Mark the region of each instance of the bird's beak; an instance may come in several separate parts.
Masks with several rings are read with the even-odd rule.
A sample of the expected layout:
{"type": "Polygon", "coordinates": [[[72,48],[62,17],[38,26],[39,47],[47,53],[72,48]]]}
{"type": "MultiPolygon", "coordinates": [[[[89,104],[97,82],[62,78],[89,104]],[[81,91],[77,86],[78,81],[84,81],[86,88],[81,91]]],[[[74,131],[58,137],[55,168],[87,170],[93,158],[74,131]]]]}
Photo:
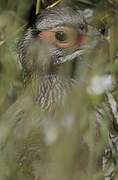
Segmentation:
{"type": "Polygon", "coordinates": [[[72,55],[68,55],[65,57],[61,57],[58,62],[57,60],[55,64],[62,64],[66,62],[69,62],[78,57],[79,57],[84,54],[85,50],[83,49],[79,50],[78,50],[71,54],[72,55]]]}

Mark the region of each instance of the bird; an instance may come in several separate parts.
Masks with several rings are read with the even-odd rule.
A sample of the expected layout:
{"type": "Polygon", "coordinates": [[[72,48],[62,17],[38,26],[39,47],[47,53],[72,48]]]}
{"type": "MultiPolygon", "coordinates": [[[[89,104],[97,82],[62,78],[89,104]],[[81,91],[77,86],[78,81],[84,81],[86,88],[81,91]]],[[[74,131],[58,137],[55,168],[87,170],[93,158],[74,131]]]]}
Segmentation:
{"type": "MultiPolygon", "coordinates": [[[[30,86],[33,82],[34,89],[36,90],[33,95],[37,103],[44,109],[54,112],[54,109],[58,103],[62,105],[64,98],[71,90],[76,84],[73,71],[75,72],[76,62],[83,53],[87,43],[88,37],[88,27],[87,18],[82,10],[74,10],[69,6],[60,3],[60,1],[57,1],[58,6],[55,6],[48,4],[46,9],[37,15],[35,19],[33,19],[27,27],[20,42],[19,50],[20,60],[21,64],[23,68],[23,73],[26,86],[30,86]],[[56,20],[53,19],[56,17],[56,20]],[[64,70],[67,69],[67,71],[64,70]]],[[[109,138],[108,146],[105,150],[103,157],[103,169],[111,162],[112,162],[108,172],[105,175],[105,180],[107,179],[112,180],[115,176],[115,171],[114,158],[112,157],[114,149],[110,144],[114,141],[113,138],[109,138]],[[107,152],[111,154],[108,158],[107,152]]],[[[101,34],[104,35],[106,30],[103,26],[101,29],[101,34]]],[[[44,7],[48,1],[45,1],[44,7]]],[[[90,10],[89,14],[93,14],[90,10]]],[[[117,142],[117,138],[115,138],[115,142],[117,142]]],[[[110,103],[110,110],[112,106],[110,103]]],[[[109,134],[112,134],[110,130],[109,134]]],[[[113,127],[110,129],[114,129],[113,127]]],[[[108,100],[109,103],[109,97],[108,100]]],[[[116,130],[113,131],[116,132],[116,130]]],[[[117,135],[114,136],[117,137],[117,135]]]]}

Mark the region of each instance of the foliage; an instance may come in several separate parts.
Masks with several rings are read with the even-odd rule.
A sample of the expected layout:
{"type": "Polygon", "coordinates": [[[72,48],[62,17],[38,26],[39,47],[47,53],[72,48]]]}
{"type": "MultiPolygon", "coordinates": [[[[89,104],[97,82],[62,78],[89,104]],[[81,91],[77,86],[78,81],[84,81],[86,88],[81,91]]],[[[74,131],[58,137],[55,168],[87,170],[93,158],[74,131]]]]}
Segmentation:
{"type": "MultiPolygon", "coordinates": [[[[118,0],[75,0],[70,2],[77,8],[91,8],[93,11],[93,15],[91,21],[92,29],[94,26],[94,31],[90,31],[90,45],[97,44],[97,45],[87,50],[82,60],[81,66],[77,66],[76,79],[78,79],[80,83],[69,95],[64,107],[57,107],[58,113],[52,118],[47,112],[40,112],[40,108],[38,108],[30,98],[32,92],[28,88],[27,92],[24,92],[23,82],[21,74],[21,70],[18,60],[16,45],[21,34],[26,24],[26,18],[27,12],[31,6],[31,1],[9,0],[6,1],[0,0],[0,78],[0,111],[1,117],[0,130],[0,179],[5,180],[4,176],[9,175],[9,169],[10,165],[19,176],[18,180],[22,180],[22,171],[30,173],[30,162],[27,163],[23,170],[20,166],[22,166],[22,161],[14,168],[14,163],[5,165],[6,156],[7,152],[11,152],[14,148],[9,142],[12,142],[12,132],[16,122],[15,115],[23,107],[26,111],[26,116],[28,120],[26,121],[25,130],[29,128],[32,133],[32,129],[36,128],[36,134],[30,134],[29,140],[27,144],[28,148],[30,145],[30,139],[33,139],[33,142],[38,141],[41,137],[41,147],[40,152],[42,156],[42,165],[34,164],[37,168],[37,177],[40,171],[42,180],[61,180],[67,180],[71,179],[76,180],[98,180],[102,179],[103,173],[99,166],[96,165],[96,159],[102,154],[107,142],[107,136],[109,124],[109,113],[103,115],[102,125],[96,124],[96,115],[95,111],[97,107],[104,107],[104,104],[106,97],[104,88],[101,93],[96,93],[97,90],[90,88],[94,78],[98,77],[102,77],[106,74],[111,74],[113,77],[113,81],[115,85],[111,91],[116,100],[118,97],[118,92],[116,83],[118,74],[118,43],[117,39],[118,33],[118,15],[117,10],[118,4],[118,0]],[[37,117],[43,118],[43,121],[39,122],[41,129],[40,138],[35,138],[38,133],[35,122],[40,121],[37,117]],[[8,142],[7,145],[4,150],[5,143],[8,142]],[[87,169],[86,174],[83,168],[87,169]],[[104,32],[102,35],[99,33],[104,32]]],[[[29,153],[29,156],[35,157],[26,150],[26,154],[29,153]]],[[[12,180],[16,179],[13,173],[12,180]]],[[[10,162],[12,162],[12,157],[10,157],[10,162]]],[[[20,151],[24,150],[22,146],[20,151]]],[[[27,176],[25,180],[29,180],[27,176]]],[[[14,133],[18,136],[16,132],[14,133]]]]}

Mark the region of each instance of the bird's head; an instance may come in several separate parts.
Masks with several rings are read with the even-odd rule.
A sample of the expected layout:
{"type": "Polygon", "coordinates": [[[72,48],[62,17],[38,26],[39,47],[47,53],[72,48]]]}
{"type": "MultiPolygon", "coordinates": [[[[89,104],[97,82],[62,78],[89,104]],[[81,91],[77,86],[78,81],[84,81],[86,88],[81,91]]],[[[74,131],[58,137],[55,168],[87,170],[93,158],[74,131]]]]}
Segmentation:
{"type": "Polygon", "coordinates": [[[58,68],[64,64],[71,61],[72,62],[81,54],[83,53],[83,48],[85,44],[87,37],[86,32],[87,34],[87,25],[83,15],[83,13],[80,9],[79,11],[74,10],[70,7],[66,6],[60,6],[62,5],[54,7],[45,9],[39,14],[36,17],[32,24],[26,29],[22,39],[20,43],[20,55],[21,63],[26,72],[30,74],[35,73],[41,75],[54,74],[58,72],[58,68]]]}

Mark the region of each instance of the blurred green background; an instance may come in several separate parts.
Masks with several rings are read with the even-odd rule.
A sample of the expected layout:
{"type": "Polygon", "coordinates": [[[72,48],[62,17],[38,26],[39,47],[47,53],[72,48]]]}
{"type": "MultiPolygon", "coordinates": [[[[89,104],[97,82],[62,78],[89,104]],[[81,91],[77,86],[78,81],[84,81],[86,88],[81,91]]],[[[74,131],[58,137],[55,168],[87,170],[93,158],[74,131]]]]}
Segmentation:
{"type": "MultiPolygon", "coordinates": [[[[101,31],[103,24],[108,28],[108,32],[103,36],[101,35],[95,39],[91,33],[91,41],[95,40],[97,42],[97,46],[86,54],[84,58],[86,62],[91,68],[90,68],[83,63],[81,71],[81,77],[83,77],[87,80],[71,94],[64,110],[61,107],[56,118],[50,120],[49,114],[44,116],[48,119],[49,117],[49,123],[56,123],[56,131],[59,132],[59,138],[55,143],[47,147],[46,152],[46,158],[48,159],[48,163],[43,167],[47,167],[48,171],[43,171],[43,180],[64,180],[68,179],[79,180],[101,180],[103,175],[100,166],[96,169],[94,169],[97,156],[99,157],[107,141],[106,137],[109,121],[108,123],[109,116],[104,115],[103,119],[104,119],[102,127],[97,133],[99,134],[96,139],[96,125],[93,123],[96,118],[95,111],[97,106],[101,106],[105,99],[105,95],[87,94],[86,89],[92,78],[97,75],[102,75],[106,73],[111,73],[114,77],[116,82],[118,81],[117,77],[118,73],[118,24],[118,0],[75,0],[68,2],[77,8],[81,7],[82,9],[86,8],[90,8],[95,12],[91,22],[95,27],[96,31],[101,31]],[[69,133],[64,125],[65,121],[68,117],[74,119],[74,125],[69,133]],[[87,167],[87,173],[84,174],[83,171],[78,172],[78,167],[83,170],[86,165],[87,167]],[[81,139],[84,139],[85,143],[84,148],[81,139]],[[78,156],[80,159],[80,164],[77,163],[78,156]],[[71,104],[69,108],[67,104],[71,104]],[[84,156],[81,160],[80,156],[84,156]]],[[[26,24],[26,19],[28,11],[31,6],[32,2],[28,0],[20,1],[22,0],[0,0],[0,118],[6,114],[5,117],[9,118],[7,111],[21,94],[22,96],[23,82],[21,72],[21,67],[18,61],[17,48],[17,43],[26,24]]],[[[116,85],[113,92],[116,98],[118,98],[117,85],[116,85]]],[[[0,180],[3,180],[1,175],[0,173],[0,180]]],[[[33,117],[34,110],[32,113],[31,117],[33,117]]],[[[32,107],[27,107],[30,109],[31,111],[32,107]]],[[[3,126],[7,126],[7,122],[6,124],[3,126]]],[[[5,169],[4,166],[1,168],[5,169]]],[[[27,101],[25,105],[27,106],[27,101]]],[[[28,180],[24,178],[23,180],[28,180]]]]}

